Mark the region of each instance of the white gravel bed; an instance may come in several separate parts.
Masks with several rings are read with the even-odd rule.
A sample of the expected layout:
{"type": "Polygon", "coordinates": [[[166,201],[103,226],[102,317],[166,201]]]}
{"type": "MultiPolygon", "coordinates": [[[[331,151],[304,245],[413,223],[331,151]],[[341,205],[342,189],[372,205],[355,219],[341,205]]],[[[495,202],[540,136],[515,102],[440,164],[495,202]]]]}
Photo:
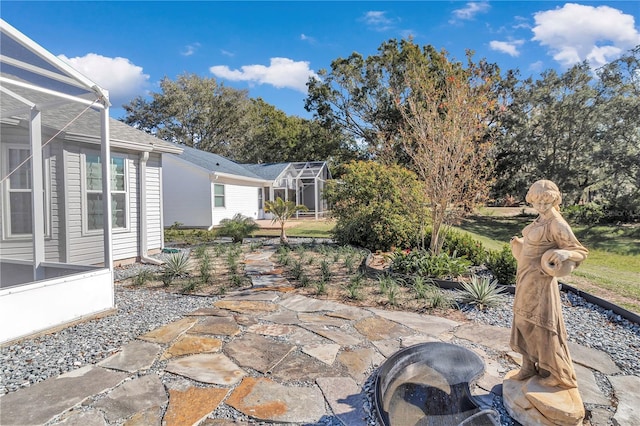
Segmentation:
{"type": "Polygon", "coordinates": [[[209,307],[216,298],[181,295],[143,289],[128,289],[116,285],[116,304],[118,309],[116,314],[99,319],[85,322],[54,333],[31,339],[27,339],[12,345],[0,348],[0,394],[4,394],[78,368],[84,365],[97,363],[116,352],[122,346],[140,335],[180,318],[184,315],[201,307],[209,307]]]}
{"type": "MultiPolygon", "coordinates": [[[[561,293],[563,315],[568,335],[569,341],[608,353],[621,370],[623,374],[640,376],[640,325],[629,321],[616,314],[597,305],[589,303],[583,298],[572,293],[561,293]]],[[[505,304],[497,308],[491,308],[484,311],[479,311],[475,309],[466,311],[467,317],[481,323],[511,328],[513,310],[513,295],[507,295],[505,304]]]]}

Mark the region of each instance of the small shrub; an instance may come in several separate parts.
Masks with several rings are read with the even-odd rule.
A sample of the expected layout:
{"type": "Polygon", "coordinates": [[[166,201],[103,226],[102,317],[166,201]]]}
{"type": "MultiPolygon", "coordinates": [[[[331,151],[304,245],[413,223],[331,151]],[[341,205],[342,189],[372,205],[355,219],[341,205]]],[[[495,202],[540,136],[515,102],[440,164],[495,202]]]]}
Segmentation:
{"type": "Polygon", "coordinates": [[[160,278],[164,286],[167,287],[171,285],[175,277],[176,276],[172,274],[165,270],[160,276],[160,278]]]}
{"type": "Polygon", "coordinates": [[[259,227],[253,219],[242,215],[239,213],[234,215],[232,219],[224,219],[220,221],[220,226],[217,230],[218,235],[230,237],[234,243],[241,243],[243,239],[251,235],[251,234],[259,229],[259,227]]]}
{"type": "Polygon", "coordinates": [[[332,273],[330,269],[330,265],[326,259],[323,259],[320,263],[320,267],[321,277],[323,281],[330,281],[331,277],[332,277],[332,273]]]}
{"type": "Polygon", "coordinates": [[[211,259],[206,251],[202,256],[200,260],[199,267],[200,276],[202,283],[209,283],[212,277],[211,270],[212,266],[211,263],[211,259]]]}
{"type": "Polygon", "coordinates": [[[399,287],[395,281],[392,281],[390,285],[387,288],[387,289],[386,293],[389,304],[393,306],[396,306],[398,302],[397,298],[399,294],[399,287]]]}
{"type": "Polygon", "coordinates": [[[452,256],[444,252],[434,256],[425,250],[414,250],[409,252],[403,251],[396,251],[392,256],[392,260],[391,267],[394,272],[406,275],[418,275],[426,277],[444,278],[445,277],[456,277],[462,275],[467,272],[471,264],[471,262],[463,258],[457,257],[455,251],[452,256]]]}
{"type": "Polygon", "coordinates": [[[361,288],[365,277],[361,274],[357,274],[352,276],[350,280],[349,285],[346,287],[349,298],[355,300],[360,300],[362,297],[360,293],[361,288]]]}
{"type": "Polygon", "coordinates": [[[187,293],[193,292],[197,287],[197,284],[195,280],[193,279],[189,279],[187,283],[182,287],[182,292],[187,293]]]}
{"type": "Polygon", "coordinates": [[[378,281],[379,291],[381,294],[385,294],[390,286],[395,285],[395,281],[391,275],[384,273],[386,274],[379,275],[378,277],[378,281]]]}
{"type": "Polygon", "coordinates": [[[415,276],[413,279],[413,289],[416,294],[416,299],[426,299],[427,292],[430,285],[424,277],[420,276],[415,276]]]}
{"type": "Polygon", "coordinates": [[[235,287],[239,287],[243,285],[244,280],[242,276],[234,273],[234,274],[231,275],[230,278],[231,285],[235,287]]]}
{"type": "Polygon", "coordinates": [[[504,289],[498,287],[498,281],[496,280],[491,281],[489,277],[479,277],[474,274],[469,282],[461,282],[463,289],[458,291],[461,302],[477,306],[479,309],[483,310],[488,307],[496,306],[504,302],[504,289]]]}
{"type": "Polygon", "coordinates": [[[153,273],[147,269],[142,269],[137,275],[133,277],[133,285],[137,287],[145,286],[147,283],[153,279],[153,273]]]}
{"type": "Polygon", "coordinates": [[[430,286],[432,287],[426,299],[432,309],[446,309],[450,308],[454,306],[454,301],[449,298],[441,289],[435,286],[430,286]]]}
{"type": "Polygon", "coordinates": [[[189,261],[188,255],[182,251],[178,253],[174,253],[169,256],[165,262],[164,267],[164,271],[165,275],[168,274],[173,276],[173,277],[186,275],[188,271],[189,261]]]}
{"type": "Polygon", "coordinates": [[[353,273],[354,269],[355,259],[352,255],[347,255],[343,260],[346,271],[349,274],[353,273]]]}
{"type": "Polygon", "coordinates": [[[501,251],[490,251],[486,262],[487,268],[490,269],[493,275],[501,285],[512,285],[516,283],[517,261],[513,256],[509,245],[504,245],[501,251]]]}
{"type": "Polygon", "coordinates": [[[192,252],[193,252],[194,257],[197,259],[201,259],[207,252],[207,246],[203,245],[199,245],[194,248],[192,252]]]}
{"type": "Polygon", "coordinates": [[[292,275],[292,277],[296,280],[300,280],[301,277],[304,273],[304,269],[302,263],[298,260],[294,260],[290,271],[292,275]]]}
{"type": "Polygon", "coordinates": [[[320,280],[316,282],[316,291],[318,295],[322,295],[327,293],[326,285],[326,281],[322,280],[320,280]]]}
{"type": "Polygon", "coordinates": [[[306,275],[302,275],[299,280],[301,288],[302,287],[308,287],[310,283],[310,280],[308,276],[306,275]]]}

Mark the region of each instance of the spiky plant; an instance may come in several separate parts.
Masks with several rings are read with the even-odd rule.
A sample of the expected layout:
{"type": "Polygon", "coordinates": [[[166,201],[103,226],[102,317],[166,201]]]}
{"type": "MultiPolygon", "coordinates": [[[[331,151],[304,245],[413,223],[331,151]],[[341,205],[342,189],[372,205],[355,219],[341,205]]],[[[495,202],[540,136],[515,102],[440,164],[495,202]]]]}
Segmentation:
{"type": "Polygon", "coordinates": [[[170,255],[165,262],[164,267],[164,273],[173,277],[182,276],[187,274],[189,265],[189,257],[186,253],[182,252],[178,252],[170,255]]]}
{"type": "Polygon", "coordinates": [[[238,213],[230,219],[224,219],[220,221],[220,226],[217,231],[218,235],[231,237],[234,243],[240,243],[247,237],[259,229],[259,225],[251,218],[238,213]]]}
{"type": "Polygon", "coordinates": [[[495,280],[491,281],[490,277],[479,277],[476,275],[472,275],[469,282],[461,282],[462,288],[459,292],[459,298],[461,302],[468,304],[477,306],[481,310],[498,305],[504,302],[504,289],[497,286],[499,281],[495,280]]]}

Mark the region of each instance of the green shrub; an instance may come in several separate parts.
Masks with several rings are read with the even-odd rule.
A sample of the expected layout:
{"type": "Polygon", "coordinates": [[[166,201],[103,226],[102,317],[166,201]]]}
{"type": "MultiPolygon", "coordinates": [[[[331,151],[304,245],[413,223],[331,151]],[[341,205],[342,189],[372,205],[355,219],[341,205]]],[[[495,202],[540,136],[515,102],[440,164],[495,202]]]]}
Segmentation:
{"type": "Polygon", "coordinates": [[[479,277],[474,275],[469,282],[463,281],[461,284],[463,288],[458,291],[461,302],[477,306],[479,309],[483,310],[487,307],[491,307],[496,306],[504,302],[504,289],[499,287],[498,286],[498,280],[491,281],[489,277],[479,277]]]}
{"type": "Polygon", "coordinates": [[[516,259],[513,256],[509,245],[504,245],[501,251],[490,251],[486,263],[487,267],[500,284],[507,285],[514,285],[516,281],[517,263],[516,259]]]}
{"type": "Polygon", "coordinates": [[[290,271],[292,276],[295,280],[300,280],[301,277],[304,273],[304,269],[301,261],[300,260],[296,260],[294,261],[290,271]]]}
{"type": "Polygon", "coordinates": [[[442,278],[447,277],[456,277],[465,274],[471,265],[471,262],[463,258],[457,257],[455,251],[452,256],[447,253],[441,253],[438,255],[433,255],[425,250],[415,250],[411,251],[397,251],[393,253],[392,258],[391,268],[393,272],[408,275],[418,275],[426,277],[442,278]]]}
{"type": "Polygon", "coordinates": [[[147,269],[142,269],[137,275],[133,277],[133,285],[136,286],[142,286],[146,285],[146,283],[152,280],[154,276],[152,272],[147,269]]]}
{"type": "Polygon", "coordinates": [[[603,221],[605,217],[605,212],[603,206],[593,203],[588,203],[581,205],[576,205],[564,207],[562,210],[563,217],[568,221],[575,224],[594,225],[603,221]]]}
{"type": "Polygon", "coordinates": [[[483,264],[486,261],[487,253],[482,243],[476,240],[470,235],[466,233],[450,230],[445,236],[443,247],[443,251],[447,252],[450,256],[457,252],[457,256],[466,258],[468,260],[474,265],[478,266],[483,264]]]}
{"type": "Polygon", "coordinates": [[[189,263],[189,259],[187,254],[183,252],[178,252],[170,255],[165,262],[164,267],[164,274],[173,276],[171,277],[183,276],[187,274],[188,270],[189,263]]]}
{"type": "Polygon", "coordinates": [[[380,250],[387,251],[394,247],[410,247],[415,245],[419,238],[419,231],[423,224],[426,214],[422,184],[413,172],[398,166],[383,165],[372,161],[367,162],[359,161],[345,165],[339,180],[329,181],[324,193],[327,200],[332,206],[332,214],[336,220],[336,225],[333,231],[333,237],[341,245],[350,245],[366,248],[372,251],[380,250]]]}
{"type": "Polygon", "coordinates": [[[332,274],[329,263],[326,259],[322,259],[320,263],[320,267],[321,277],[322,281],[330,281],[332,274]]]}
{"type": "Polygon", "coordinates": [[[239,213],[234,215],[232,219],[224,219],[220,221],[220,226],[217,230],[217,235],[231,237],[234,243],[241,242],[247,237],[260,228],[253,219],[242,215],[239,213]]]}

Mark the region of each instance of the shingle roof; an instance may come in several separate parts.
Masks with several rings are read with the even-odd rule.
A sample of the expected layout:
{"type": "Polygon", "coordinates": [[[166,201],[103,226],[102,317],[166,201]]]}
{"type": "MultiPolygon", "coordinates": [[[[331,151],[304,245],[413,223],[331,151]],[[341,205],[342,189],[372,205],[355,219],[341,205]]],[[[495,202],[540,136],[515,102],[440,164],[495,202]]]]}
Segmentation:
{"type": "Polygon", "coordinates": [[[219,155],[209,152],[182,145],[176,145],[183,149],[183,153],[178,156],[180,158],[205,169],[211,172],[219,172],[256,179],[264,179],[263,177],[255,173],[244,166],[219,155]]]}
{"type": "Polygon", "coordinates": [[[251,171],[256,174],[267,180],[275,180],[290,163],[272,163],[268,164],[243,164],[243,166],[251,171]]]}

